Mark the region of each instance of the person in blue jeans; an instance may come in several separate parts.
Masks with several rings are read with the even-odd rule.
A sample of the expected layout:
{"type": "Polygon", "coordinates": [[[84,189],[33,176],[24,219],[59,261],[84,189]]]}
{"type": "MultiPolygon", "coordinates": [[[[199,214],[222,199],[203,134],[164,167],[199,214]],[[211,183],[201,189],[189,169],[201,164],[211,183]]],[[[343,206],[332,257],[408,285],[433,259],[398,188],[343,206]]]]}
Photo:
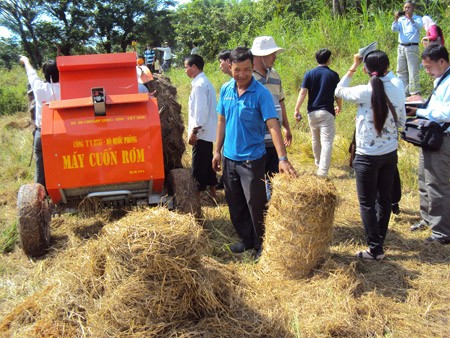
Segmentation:
{"type": "Polygon", "coordinates": [[[401,87],[397,86],[392,76],[388,76],[389,60],[385,52],[377,50],[366,55],[363,61],[358,53],[353,56],[353,64],[337,86],[335,93],[336,97],[358,104],[356,119],[356,154],[353,164],[356,176],[356,184],[362,222],[365,230],[368,249],[357,252],[356,256],[363,259],[380,260],[384,257],[384,245],[391,213],[391,195],[394,175],[397,163],[397,149],[398,145],[397,128],[405,124],[406,114],[404,105],[405,101],[405,96],[401,87]],[[350,87],[352,77],[362,63],[364,63],[364,72],[370,76],[369,84],[350,87]]]}

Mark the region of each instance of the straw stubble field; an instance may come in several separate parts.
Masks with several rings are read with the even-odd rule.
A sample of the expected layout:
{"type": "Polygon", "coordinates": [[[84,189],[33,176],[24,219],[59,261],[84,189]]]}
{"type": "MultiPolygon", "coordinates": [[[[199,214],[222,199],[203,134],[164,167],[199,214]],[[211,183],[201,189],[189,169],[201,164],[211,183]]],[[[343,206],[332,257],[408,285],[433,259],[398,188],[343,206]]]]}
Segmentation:
{"type": "MultiPolygon", "coordinates": [[[[64,214],[52,219],[52,244],[50,252],[42,258],[31,260],[25,256],[17,244],[11,252],[2,254],[0,265],[0,335],[7,337],[325,337],[450,337],[449,247],[422,244],[427,232],[411,233],[408,226],[418,219],[418,197],[415,191],[405,193],[401,202],[402,214],[392,217],[390,231],[386,243],[386,258],[380,262],[358,261],[353,253],[365,247],[356,198],[354,177],[347,168],[333,167],[330,181],[319,180],[310,175],[314,167],[292,156],[301,177],[295,180],[279,177],[274,186],[274,197],[268,213],[267,250],[258,264],[252,261],[251,252],[233,256],[228,247],[236,238],[230,222],[222,191],[215,202],[204,195],[202,199],[202,219],[200,223],[190,215],[177,214],[163,208],[132,210],[119,214],[106,210],[92,218],[64,214]]],[[[17,187],[21,180],[27,180],[27,173],[4,169],[2,173],[3,193],[1,221],[2,230],[14,222],[17,187]]],[[[29,146],[28,132],[21,123],[13,126],[7,121],[1,125],[4,150],[9,143],[3,137],[15,137],[16,151],[29,146]]]]}

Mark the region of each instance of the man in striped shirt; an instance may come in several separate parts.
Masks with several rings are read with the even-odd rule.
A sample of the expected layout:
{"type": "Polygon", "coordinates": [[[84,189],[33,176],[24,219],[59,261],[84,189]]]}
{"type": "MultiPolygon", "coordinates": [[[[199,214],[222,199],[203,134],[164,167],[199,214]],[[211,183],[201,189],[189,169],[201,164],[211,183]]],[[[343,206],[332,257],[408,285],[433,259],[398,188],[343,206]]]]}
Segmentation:
{"type": "MultiPolygon", "coordinates": [[[[272,68],[278,54],[285,50],[277,46],[272,36],[261,36],[255,38],[251,50],[254,57],[253,76],[271,92],[274,102],[280,124],[284,129],[284,145],[289,147],[292,141],[292,135],[290,129],[289,122],[287,118],[284,100],[285,99],[280,76],[276,71],[272,68]]],[[[278,172],[278,157],[269,131],[266,131],[265,139],[266,151],[266,161],[265,174],[269,177],[278,172]]],[[[268,189],[268,196],[270,199],[270,189],[268,189]]]]}
{"type": "Polygon", "coordinates": [[[156,72],[155,71],[155,58],[156,54],[154,50],[152,49],[150,45],[147,45],[147,48],[144,53],[145,61],[146,66],[149,68],[152,73],[156,72]]]}

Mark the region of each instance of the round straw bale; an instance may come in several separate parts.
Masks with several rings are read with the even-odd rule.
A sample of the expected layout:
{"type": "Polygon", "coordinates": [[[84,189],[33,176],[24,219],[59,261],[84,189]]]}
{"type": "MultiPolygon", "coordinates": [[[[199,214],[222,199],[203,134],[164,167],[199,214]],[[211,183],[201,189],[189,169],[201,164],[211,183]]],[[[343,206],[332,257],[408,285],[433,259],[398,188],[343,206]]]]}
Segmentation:
{"type": "Polygon", "coordinates": [[[50,216],[48,203],[46,196],[45,188],[41,184],[34,183],[30,184],[26,184],[20,187],[18,195],[17,202],[19,225],[19,233],[22,246],[25,253],[30,256],[40,256],[44,254],[50,243],[50,216]]]}
{"type": "Polygon", "coordinates": [[[133,212],[116,223],[105,226],[102,230],[103,235],[98,245],[102,246],[106,258],[104,274],[104,292],[99,310],[90,315],[90,323],[99,334],[105,332],[113,336],[120,332],[126,332],[130,334],[147,330],[149,326],[158,326],[165,322],[168,327],[174,321],[179,321],[195,314],[198,294],[198,273],[195,269],[199,266],[201,255],[211,250],[201,227],[197,225],[192,215],[182,215],[168,211],[166,208],[154,208],[147,211],[133,212]]]}
{"type": "Polygon", "coordinates": [[[182,157],[186,147],[183,137],[184,125],[181,109],[181,105],[176,101],[177,89],[170,83],[170,79],[161,75],[154,74],[154,80],[148,84],[150,92],[153,92],[158,101],[162,135],[164,165],[166,177],[170,170],[177,168],[182,168],[182,157]]]}
{"type": "Polygon", "coordinates": [[[312,271],[324,258],[332,239],[332,228],[334,220],[334,214],[337,203],[337,199],[335,187],[330,181],[318,178],[314,176],[305,175],[295,178],[284,175],[276,175],[273,180],[273,191],[266,217],[265,228],[265,234],[261,264],[262,268],[270,272],[271,277],[301,278],[309,275],[312,271]]]}

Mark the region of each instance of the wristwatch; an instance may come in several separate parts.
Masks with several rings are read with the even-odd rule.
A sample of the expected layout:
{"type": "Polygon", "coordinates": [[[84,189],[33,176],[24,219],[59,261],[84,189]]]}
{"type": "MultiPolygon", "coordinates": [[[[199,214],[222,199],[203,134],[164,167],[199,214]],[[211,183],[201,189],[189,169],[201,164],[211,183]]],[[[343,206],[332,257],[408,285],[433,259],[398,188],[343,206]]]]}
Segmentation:
{"type": "Polygon", "coordinates": [[[281,156],[283,157],[279,157],[279,161],[288,161],[288,157],[286,156],[281,156]]]}

